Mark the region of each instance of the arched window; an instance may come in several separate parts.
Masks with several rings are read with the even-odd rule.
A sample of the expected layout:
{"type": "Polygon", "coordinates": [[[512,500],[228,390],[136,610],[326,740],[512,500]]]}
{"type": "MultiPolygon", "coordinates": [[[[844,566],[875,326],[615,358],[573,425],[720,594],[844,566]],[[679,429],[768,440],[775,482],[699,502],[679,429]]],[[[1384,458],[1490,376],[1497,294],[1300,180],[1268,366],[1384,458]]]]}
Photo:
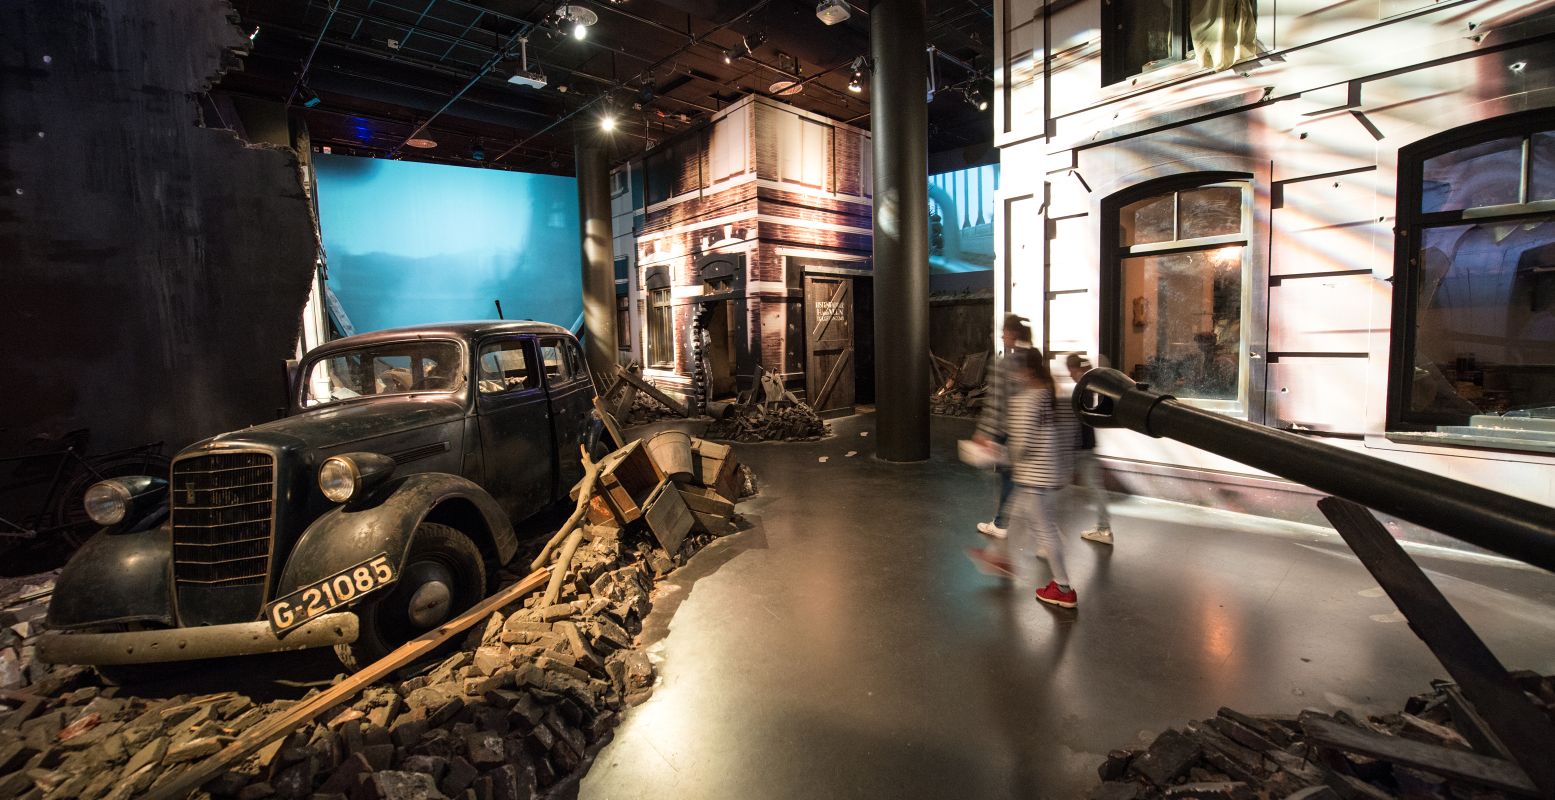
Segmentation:
{"type": "Polygon", "coordinates": [[[1509,118],[1436,137],[1401,151],[1395,282],[1395,305],[1389,423],[1394,432],[1430,432],[1435,442],[1555,450],[1555,124],[1547,111],[1509,118]]]}
{"type": "Polygon", "coordinates": [[[1156,389],[1216,410],[1238,413],[1247,412],[1249,342],[1243,327],[1248,317],[1252,190],[1247,180],[1227,180],[1126,197],[1117,205],[1110,290],[1103,293],[1105,308],[1104,348],[1119,369],[1156,389]]]}

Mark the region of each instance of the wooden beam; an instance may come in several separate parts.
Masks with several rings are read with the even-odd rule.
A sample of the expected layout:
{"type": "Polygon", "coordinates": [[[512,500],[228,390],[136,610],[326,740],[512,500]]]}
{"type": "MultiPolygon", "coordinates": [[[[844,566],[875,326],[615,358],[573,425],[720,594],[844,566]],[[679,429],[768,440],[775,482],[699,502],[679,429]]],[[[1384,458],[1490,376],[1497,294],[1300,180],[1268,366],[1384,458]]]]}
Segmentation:
{"type": "Polygon", "coordinates": [[[1390,762],[1395,764],[1524,796],[1538,797],[1540,792],[1526,773],[1513,762],[1486,757],[1470,752],[1425,743],[1352,727],[1324,717],[1304,714],[1299,720],[1309,742],[1390,762]]]}
{"type": "Polygon", "coordinates": [[[1555,799],[1555,733],[1555,723],[1530,701],[1492,652],[1367,507],[1336,497],[1326,497],[1316,504],[1403,615],[1414,633],[1422,640],[1457,683],[1463,695],[1543,795],[1555,799]]]}
{"type": "Polygon", "coordinates": [[[689,417],[689,413],[686,407],[663,392],[639,376],[623,370],[621,374],[623,379],[659,402],[681,417],[689,417]]]}
{"type": "Polygon", "coordinates": [[[550,569],[542,568],[479,603],[458,617],[410,641],[327,690],[261,722],[220,751],[145,795],[145,800],[182,800],[263,746],[289,733],[323,713],[354,697],[361,691],[397,670],[430,653],[456,635],[485,620],[495,611],[522,598],[543,586],[549,579],[550,569]]]}
{"type": "Polygon", "coordinates": [[[608,411],[600,397],[596,396],[593,401],[594,408],[599,416],[604,427],[614,442],[614,448],[618,449],[624,446],[626,441],[620,429],[615,416],[608,411]]]}

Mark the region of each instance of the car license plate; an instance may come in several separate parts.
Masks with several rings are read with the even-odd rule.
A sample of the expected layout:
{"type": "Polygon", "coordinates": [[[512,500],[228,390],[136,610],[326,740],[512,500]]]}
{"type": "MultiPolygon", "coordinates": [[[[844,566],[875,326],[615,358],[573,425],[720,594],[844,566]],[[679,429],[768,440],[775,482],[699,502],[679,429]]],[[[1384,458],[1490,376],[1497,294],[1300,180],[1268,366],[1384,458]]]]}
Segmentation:
{"type": "Polygon", "coordinates": [[[364,595],[393,582],[396,576],[386,554],[380,554],[327,578],[317,581],[268,604],[265,608],[266,616],[273,631],[280,636],[334,609],[355,601],[364,595]]]}

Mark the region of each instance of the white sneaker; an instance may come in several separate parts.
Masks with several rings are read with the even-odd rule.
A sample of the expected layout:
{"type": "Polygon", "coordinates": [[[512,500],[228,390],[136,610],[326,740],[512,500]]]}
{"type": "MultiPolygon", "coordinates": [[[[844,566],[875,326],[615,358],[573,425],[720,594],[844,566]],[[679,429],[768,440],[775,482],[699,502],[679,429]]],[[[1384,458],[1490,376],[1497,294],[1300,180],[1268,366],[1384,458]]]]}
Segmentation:
{"type": "Polygon", "coordinates": [[[1007,529],[995,525],[991,520],[987,522],[980,522],[976,525],[978,532],[995,539],[1005,539],[1007,535],[1007,529]]]}
{"type": "Polygon", "coordinates": [[[1112,545],[1114,541],[1113,535],[1110,528],[1096,528],[1084,532],[1080,535],[1083,539],[1107,545],[1112,545]]]}

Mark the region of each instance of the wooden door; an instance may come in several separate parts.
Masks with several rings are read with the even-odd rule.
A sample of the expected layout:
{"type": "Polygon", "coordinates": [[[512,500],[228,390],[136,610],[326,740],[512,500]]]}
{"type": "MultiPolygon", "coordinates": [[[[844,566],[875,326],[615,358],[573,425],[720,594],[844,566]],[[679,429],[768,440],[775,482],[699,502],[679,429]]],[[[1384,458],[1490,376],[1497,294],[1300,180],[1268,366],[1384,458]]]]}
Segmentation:
{"type": "Polygon", "coordinates": [[[852,407],[854,400],[854,351],[852,278],[805,275],[806,362],[807,400],[819,412],[852,407]]]}

